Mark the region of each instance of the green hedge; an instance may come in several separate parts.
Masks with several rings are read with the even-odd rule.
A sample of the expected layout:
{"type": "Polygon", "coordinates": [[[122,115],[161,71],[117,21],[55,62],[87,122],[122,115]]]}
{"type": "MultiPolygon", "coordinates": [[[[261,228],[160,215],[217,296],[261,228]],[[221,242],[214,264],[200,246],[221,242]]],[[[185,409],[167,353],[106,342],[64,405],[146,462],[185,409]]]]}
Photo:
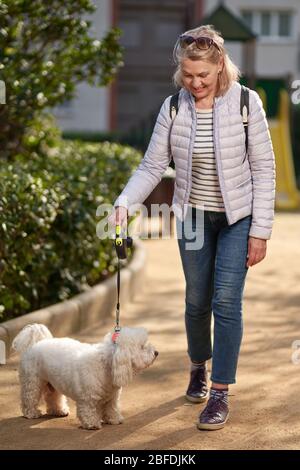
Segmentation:
{"type": "Polygon", "coordinates": [[[88,131],[62,131],[62,138],[69,140],[78,140],[88,142],[105,142],[103,141],[122,143],[122,134],[117,132],[102,132],[94,131],[96,132],[88,131]]]}
{"type": "Polygon", "coordinates": [[[2,163],[0,171],[1,186],[0,203],[0,320],[8,319],[68,298],[77,293],[81,292],[115,272],[117,261],[112,239],[99,240],[96,235],[96,226],[100,219],[96,217],[96,208],[103,203],[112,204],[141,158],[140,154],[132,148],[109,143],[91,144],[76,142],[63,142],[53,150],[51,155],[44,159],[34,158],[25,161],[20,157],[12,163],[2,163]]]}

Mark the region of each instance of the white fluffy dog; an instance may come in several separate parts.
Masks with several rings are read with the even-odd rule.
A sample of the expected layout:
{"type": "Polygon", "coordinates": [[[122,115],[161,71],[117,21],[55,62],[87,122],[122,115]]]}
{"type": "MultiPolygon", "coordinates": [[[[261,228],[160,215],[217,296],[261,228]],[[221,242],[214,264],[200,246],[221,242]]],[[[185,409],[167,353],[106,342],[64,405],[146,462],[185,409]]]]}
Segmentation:
{"type": "Polygon", "coordinates": [[[21,354],[19,373],[21,389],[21,403],[23,415],[27,418],[38,418],[42,416],[38,406],[42,395],[46,402],[48,415],[57,416],[68,416],[69,410],[66,397],[73,399],[77,406],[77,415],[84,429],[100,429],[102,422],[112,424],[120,424],[123,420],[119,408],[119,399],[121,391],[121,387],[129,383],[134,373],[146,368],[152,364],[158,353],[151,344],[147,343],[147,331],[143,328],[131,328],[123,327],[116,341],[112,341],[112,332],[106,335],[103,343],[93,344],[82,343],[70,338],[54,338],[46,326],[39,324],[33,324],[25,327],[14,339],[12,347],[21,354]]]}

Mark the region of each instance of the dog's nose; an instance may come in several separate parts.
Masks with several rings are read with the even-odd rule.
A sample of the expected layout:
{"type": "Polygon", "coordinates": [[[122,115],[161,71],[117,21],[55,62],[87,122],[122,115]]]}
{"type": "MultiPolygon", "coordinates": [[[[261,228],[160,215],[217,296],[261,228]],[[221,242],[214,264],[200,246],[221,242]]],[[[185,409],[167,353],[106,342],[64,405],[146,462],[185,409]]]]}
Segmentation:
{"type": "Polygon", "coordinates": [[[157,357],[159,353],[158,351],[154,351],[155,356],[157,357]]]}

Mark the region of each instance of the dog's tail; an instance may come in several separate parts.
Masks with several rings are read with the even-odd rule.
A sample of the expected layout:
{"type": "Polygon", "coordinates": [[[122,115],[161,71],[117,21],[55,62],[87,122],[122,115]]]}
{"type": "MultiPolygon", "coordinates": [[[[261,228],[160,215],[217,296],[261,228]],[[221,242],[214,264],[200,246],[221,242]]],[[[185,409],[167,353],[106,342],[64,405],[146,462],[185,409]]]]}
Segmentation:
{"type": "Polygon", "coordinates": [[[13,349],[21,354],[38,342],[44,339],[48,338],[52,338],[52,334],[44,324],[31,324],[24,327],[20,332],[14,339],[12,345],[13,349]]]}

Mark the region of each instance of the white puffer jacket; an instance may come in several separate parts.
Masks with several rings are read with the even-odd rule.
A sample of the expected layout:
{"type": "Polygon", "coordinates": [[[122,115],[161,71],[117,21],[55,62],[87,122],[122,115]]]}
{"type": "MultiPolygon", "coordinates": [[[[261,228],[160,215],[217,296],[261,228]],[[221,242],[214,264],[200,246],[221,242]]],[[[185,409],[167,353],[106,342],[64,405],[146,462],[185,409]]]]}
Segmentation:
{"type": "MultiPolygon", "coordinates": [[[[245,152],[245,134],[240,111],[240,103],[241,85],[235,81],[224,95],[214,99],[214,147],[220,186],[224,202],[227,220],[230,226],[245,216],[252,214],[252,222],[249,235],[257,238],[270,239],[274,217],[275,189],[275,158],[265,113],[259,96],[254,90],[250,90],[249,103],[248,156],[245,152]]],[[[167,97],[161,107],[149,145],[142,161],[115,202],[114,206],[124,206],[129,209],[134,204],[143,203],[160,181],[168,166],[172,155],[175,163],[176,177],[172,208],[176,216],[181,220],[186,216],[192,181],[192,155],[196,129],[196,114],[194,98],[190,92],[182,88],[179,95],[179,106],[178,113],[173,122],[169,112],[171,96],[167,97]]]]}

